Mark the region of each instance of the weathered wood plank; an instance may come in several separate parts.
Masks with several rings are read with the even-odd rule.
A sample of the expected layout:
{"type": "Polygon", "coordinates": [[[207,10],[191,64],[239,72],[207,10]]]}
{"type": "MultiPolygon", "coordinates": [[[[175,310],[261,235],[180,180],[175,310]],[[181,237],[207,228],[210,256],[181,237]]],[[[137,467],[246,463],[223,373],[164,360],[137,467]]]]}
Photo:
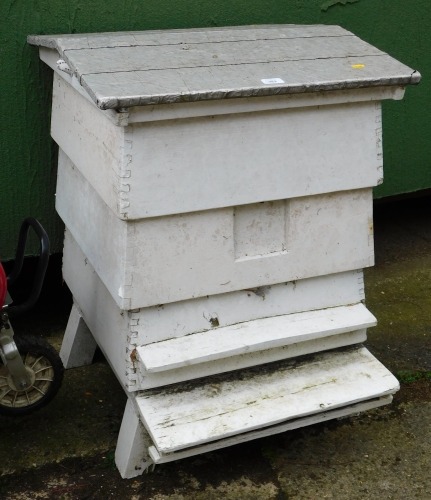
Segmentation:
{"type": "Polygon", "coordinates": [[[214,442],[171,453],[159,453],[157,449],[153,446],[149,446],[148,453],[155,464],[160,464],[193,456],[200,454],[209,452],[229,446],[247,442],[254,439],[258,439],[280,433],[334,419],[341,418],[379,407],[391,403],[393,399],[392,395],[382,397],[370,400],[336,409],[315,414],[311,416],[292,420],[287,422],[246,433],[240,434],[214,442]]]}
{"type": "Polygon", "coordinates": [[[283,38],[259,40],[220,41],[216,43],[203,41],[199,43],[184,43],[168,45],[148,46],[136,45],[115,47],[111,46],[96,49],[92,48],[76,50],[71,53],[65,50],[65,56],[73,61],[74,68],[79,74],[84,75],[96,73],[112,73],[183,68],[217,67],[229,65],[239,66],[251,64],[258,65],[270,62],[282,62],[327,59],[327,64],[331,64],[331,59],[351,57],[378,56],[383,56],[381,51],[365,42],[354,37],[348,35],[344,37],[294,38],[283,38]]]}
{"type": "Polygon", "coordinates": [[[28,36],[28,43],[35,45],[56,48],[60,51],[114,46],[153,45],[163,45],[187,43],[196,43],[226,41],[251,40],[261,40],[281,38],[299,38],[325,36],[355,36],[338,26],[316,25],[263,25],[252,27],[248,26],[207,28],[198,28],[178,30],[157,30],[122,32],[110,32],[85,34],[35,35],[28,36]]]}
{"type": "Polygon", "coordinates": [[[202,384],[184,384],[174,389],[138,395],[137,402],[141,418],[160,453],[168,453],[235,435],[278,424],[295,418],[300,418],[391,394],[398,390],[399,384],[395,377],[365,349],[361,348],[319,354],[305,360],[288,362],[280,365],[266,365],[266,369],[250,370],[233,374],[229,377],[213,378],[202,384]]]}
{"type": "Polygon", "coordinates": [[[137,347],[138,360],[144,365],[144,370],[150,373],[163,372],[186,366],[222,359],[229,357],[283,346],[370,327],[376,325],[376,320],[363,304],[351,305],[279,316],[250,321],[195,334],[137,347]]]}
{"type": "Polygon", "coordinates": [[[174,370],[151,373],[143,372],[140,363],[136,363],[138,384],[140,389],[146,389],[160,387],[219,374],[274,362],[298,357],[348,346],[357,345],[367,340],[366,330],[362,329],[315,339],[304,341],[270,349],[242,354],[197,364],[185,365],[174,370]]]}

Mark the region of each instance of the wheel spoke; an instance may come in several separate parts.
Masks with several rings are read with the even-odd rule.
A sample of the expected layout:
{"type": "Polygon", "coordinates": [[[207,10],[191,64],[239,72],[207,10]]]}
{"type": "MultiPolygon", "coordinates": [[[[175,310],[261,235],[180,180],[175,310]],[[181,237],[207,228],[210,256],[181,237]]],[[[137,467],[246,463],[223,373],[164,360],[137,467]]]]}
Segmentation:
{"type": "Polygon", "coordinates": [[[38,377],[35,380],[35,382],[43,381],[48,382],[53,382],[54,380],[54,378],[38,377]]]}
{"type": "Polygon", "coordinates": [[[11,388],[9,388],[9,389],[2,393],[0,397],[0,400],[4,399],[6,395],[7,396],[11,391],[11,388]]]}
{"type": "MultiPolygon", "coordinates": [[[[32,370],[39,362],[40,361],[45,358],[43,356],[39,356],[39,357],[35,359],[35,360],[31,366],[29,364],[29,366],[32,370]]],[[[26,365],[27,363],[27,355],[26,357],[26,365]]]]}
{"type": "Polygon", "coordinates": [[[45,366],[37,370],[33,370],[34,374],[36,375],[41,372],[52,369],[52,367],[50,364],[49,366],[45,366]]]}
{"type": "Polygon", "coordinates": [[[44,395],[47,394],[36,386],[33,386],[32,389],[39,392],[40,394],[44,395]]]}

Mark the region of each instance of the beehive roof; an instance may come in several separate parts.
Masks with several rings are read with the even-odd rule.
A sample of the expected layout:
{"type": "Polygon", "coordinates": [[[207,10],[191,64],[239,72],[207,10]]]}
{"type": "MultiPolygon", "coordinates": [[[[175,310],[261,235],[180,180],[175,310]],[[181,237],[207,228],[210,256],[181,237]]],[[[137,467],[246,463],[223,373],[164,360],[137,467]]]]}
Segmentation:
{"type": "Polygon", "coordinates": [[[338,26],[272,25],[223,28],[211,28],[165,31],[124,32],[87,34],[29,36],[28,43],[57,50],[59,58],[64,60],[64,68],[75,76],[100,109],[128,108],[132,106],[310,92],[419,83],[420,74],[338,26]]]}

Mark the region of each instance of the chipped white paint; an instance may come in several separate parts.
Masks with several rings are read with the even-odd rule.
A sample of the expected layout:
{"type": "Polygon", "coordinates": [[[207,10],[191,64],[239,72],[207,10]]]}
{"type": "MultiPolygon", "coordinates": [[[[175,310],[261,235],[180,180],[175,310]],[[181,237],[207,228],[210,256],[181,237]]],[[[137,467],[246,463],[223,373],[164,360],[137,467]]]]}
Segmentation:
{"type": "MultiPolygon", "coordinates": [[[[334,419],[342,418],[350,415],[354,415],[392,402],[392,395],[389,395],[336,409],[325,411],[325,410],[308,417],[294,419],[284,423],[237,435],[214,442],[171,453],[159,453],[155,446],[149,446],[148,453],[151,459],[155,464],[164,463],[189,457],[223,448],[229,446],[247,442],[254,439],[258,439],[280,433],[334,419]]],[[[119,441],[118,446],[122,445],[119,441]]]]}
{"type": "Polygon", "coordinates": [[[344,351],[338,351],[316,355],[309,360],[287,362],[281,366],[271,365],[263,369],[195,384],[185,384],[174,389],[138,395],[137,401],[141,418],[159,453],[169,453],[236,435],[279,424],[289,420],[308,416],[392,394],[399,389],[398,380],[363,347],[344,351]]]}
{"type": "Polygon", "coordinates": [[[152,444],[146,432],[143,428],[139,419],[136,411],[133,397],[129,397],[127,401],[125,410],[122,421],[118,438],[118,442],[115,453],[115,462],[122,477],[127,478],[135,477],[146,471],[153,463],[148,453],[148,449],[152,444]]]}
{"type": "Polygon", "coordinates": [[[198,364],[210,361],[221,360],[234,356],[288,345],[375,326],[376,321],[373,315],[361,303],[351,306],[346,306],[286,315],[239,323],[229,327],[215,328],[213,330],[137,347],[137,356],[145,372],[154,373],[172,370],[186,366],[198,364]]]}

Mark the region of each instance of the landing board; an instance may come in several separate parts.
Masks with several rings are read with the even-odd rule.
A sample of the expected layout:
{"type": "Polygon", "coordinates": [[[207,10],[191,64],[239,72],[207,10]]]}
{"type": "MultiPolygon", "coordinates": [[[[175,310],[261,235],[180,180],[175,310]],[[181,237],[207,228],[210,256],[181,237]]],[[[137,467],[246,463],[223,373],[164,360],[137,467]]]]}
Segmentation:
{"type": "Polygon", "coordinates": [[[392,394],[398,390],[399,384],[395,377],[363,347],[319,354],[300,360],[295,360],[242,371],[227,376],[213,377],[202,383],[183,383],[173,388],[145,393],[136,398],[142,422],[149,433],[159,453],[169,453],[256,430],[300,418],[392,394]]]}

